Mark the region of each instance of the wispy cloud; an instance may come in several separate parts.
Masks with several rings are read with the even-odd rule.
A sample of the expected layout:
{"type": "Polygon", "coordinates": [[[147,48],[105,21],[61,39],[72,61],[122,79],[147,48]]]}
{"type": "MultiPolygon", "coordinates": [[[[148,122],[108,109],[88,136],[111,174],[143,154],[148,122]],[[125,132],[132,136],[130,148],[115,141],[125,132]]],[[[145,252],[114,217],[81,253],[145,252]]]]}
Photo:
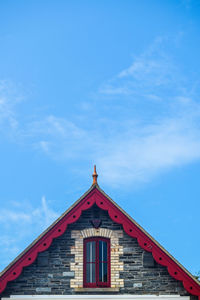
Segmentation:
{"type": "Polygon", "coordinates": [[[145,52],[135,58],[131,66],[123,70],[101,88],[98,101],[103,101],[100,95],[105,94],[112,99],[111,106],[108,104],[108,111],[104,110],[104,117],[98,115],[95,119],[96,125],[91,119],[91,128],[86,130],[83,123],[81,127],[74,123],[52,116],[45,119],[42,124],[39,123],[31,128],[43,128],[44,139],[39,144],[43,151],[53,154],[62,152],[55,147],[56,139],[61,148],[65,159],[69,159],[70,155],[79,159],[95,160],[100,170],[104,183],[116,185],[123,184],[136,184],[148,181],[157,175],[178,166],[186,164],[200,158],[200,138],[199,127],[200,107],[196,97],[196,91],[195,84],[186,78],[181,72],[171,56],[170,52],[166,50],[166,43],[170,42],[168,38],[157,38],[145,52]],[[116,119],[110,116],[110,109],[116,113],[116,119]],[[114,103],[117,95],[118,102],[114,103]]]}
{"type": "Polygon", "coordinates": [[[109,182],[114,185],[118,185],[125,182],[128,184],[137,185],[140,183],[148,181],[153,177],[175,167],[189,163],[197,159],[200,159],[200,132],[190,124],[185,123],[185,119],[166,119],[159,123],[142,127],[138,127],[136,132],[136,128],[130,130],[126,137],[121,137],[119,141],[113,141],[111,150],[99,157],[98,162],[104,182],[109,182]]]}
{"type": "Polygon", "coordinates": [[[21,95],[17,92],[17,88],[16,87],[11,81],[5,80],[0,80],[0,131],[5,125],[10,128],[9,129],[13,130],[17,130],[18,124],[18,122],[16,114],[16,107],[23,99],[21,95]]]}
{"type": "Polygon", "coordinates": [[[23,250],[23,247],[25,247],[55,220],[58,218],[59,214],[50,208],[44,196],[43,196],[41,200],[41,205],[38,207],[33,207],[29,202],[23,203],[16,202],[12,204],[13,209],[7,209],[5,208],[1,210],[0,225],[5,229],[6,227],[6,233],[5,235],[2,233],[0,241],[1,263],[0,268],[2,269],[23,250]],[[23,242],[26,241],[26,243],[23,242]]]}
{"type": "MultiPolygon", "coordinates": [[[[16,136],[37,151],[41,151],[53,159],[69,162],[78,162],[97,163],[101,173],[104,184],[122,185],[133,184],[150,181],[154,177],[175,167],[200,159],[200,127],[199,78],[192,78],[181,70],[174,57],[172,49],[177,43],[177,39],[158,37],[141,55],[135,56],[132,63],[101,86],[92,105],[88,111],[83,104],[83,109],[79,109],[76,114],[67,118],[52,114],[41,117],[36,116],[33,121],[19,123],[16,136]]],[[[2,100],[0,111],[5,112],[3,119],[6,114],[17,123],[13,106],[8,100],[2,100]]],[[[24,219],[30,217],[23,215],[24,219]]]]}
{"type": "MultiPolygon", "coordinates": [[[[138,183],[149,181],[155,176],[171,169],[191,162],[200,158],[200,136],[199,125],[200,107],[190,99],[181,97],[175,100],[180,103],[179,110],[173,116],[158,118],[146,123],[142,121],[127,120],[123,125],[123,129],[120,131],[120,124],[114,124],[114,128],[112,129],[113,135],[109,133],[107,137],[99,132],[91,131],[84,131],[80,128],[81,134],[75,135],[71,132],[69,138],[67,133],[58,134],[57,129],[53,128],[52,129],[57,136],[55,139],[46,135],[47,142],[40,141],[39,145],[44,152],[54,158],[68,160],[72,158],[80,160],[91,160],[96,161],[101,174],[101,178],[104,184],[111,184],[115,185],[124,184],[131,184],[138,185],[138,183]]],[[[112,127],[113,123],[108,120],[105,121],[105,127],[112,127]]],[[[56,122],[62,125],[62,121],[57,118],[56,122]]],[[[76,132],[80,131],[76,126],[76,132]]]]}
{"type": "Polygon", "coordinates": [[[158,37],[141,55],[134,57],[133,63],[128,67],[118,73],[115,77],[111,79],[107,82],[102,85],[99,92],[103,94],[114,95],[130,95],[145,96],[147,99],[149,94],[162,93],[164,88],[167,88],[166,94],[169,94],[169,92],[181,90],[184,88],[185,79],[183,75],[180,71],[172,57],[168,51],[166,51],[166,44],[173,42],[166,37],[158,37]]]}
{"type": "Polygon", "coordinates": [[[37,220],[37,224],[41,224],[42,229],[43,228],[45,228],[48,226],[59,217],[59,214],[49,207],[46,200],[45,196],[43,196],[41,202],[41,207],[34,209],[31,214],[32,220],[37,220]]]}
{"type": "Polygon", "coordinates": [[[87,130],[75,124],[75,122],[54,116],[55,115],[46,116],[43,120],[38,120],[33,122],[29,124],[27,130],[30,136],[32,137],[34,146],[37,149],[41,149],[45,153],[50,156],[56,159],[65,160],[75,158],[80,155],[80,153],[86,150],[86,144],[90,145],[91,143],[90,136],[87,130]]]}
{"type": "Polygon", "coordinates": [[[99,154],[97,160],[103,177],[105,182],[110,182],[116,185],[126,183],[138,184],[140,182],[149,181],[153,177],[165,171],[181,165],[189,163],[200,158],[200,105],[198,101],[198,87],[199,78],[193,80],[186,75],[182,73],[178,65],[176,64],[168,45],[176,43],[176,39],[172,40],[168,38],[157,38],[148,49],[134,59],[131,65],[118,73],[115,77],[109,80],[101,86],[99,93],[103,95],[107,95],[106,101],[112,99],[113,108],[115,105],[114,101],[117,100],[116,105],[120,106],[122,113],[126,112],[123,124],[124,131],[110,138],[109,143],[109,148],[104,146],[104,150],[99,154]]]}
{"type": "Polygon", "coordinates": [[[45,196],[43,196],[41,200],[41,205],[38,207],[34,208],[29,202],[25,203],[15,203],[14,208],[13,210],[4,208],[0,217],[0,223],[5,223],[10,224],[8,225],[12,227],[14,223],[16,227],[17,226],[20,226],[25,224],[29,224],[31,225],[36,224],[42,229],[51,224],[59,215],[53,210],[48,206],[45,196]]]}

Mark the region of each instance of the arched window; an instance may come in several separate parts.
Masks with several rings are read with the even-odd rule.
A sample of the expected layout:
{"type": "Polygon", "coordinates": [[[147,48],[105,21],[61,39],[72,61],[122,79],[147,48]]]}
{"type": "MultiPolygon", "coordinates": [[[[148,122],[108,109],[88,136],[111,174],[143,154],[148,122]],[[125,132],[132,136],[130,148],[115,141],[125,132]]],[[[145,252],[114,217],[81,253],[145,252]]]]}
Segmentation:
{"type": "Polygon", "coordinates": [[[92,238],[88,238],[84,239],[84,266],[83,271],[84,287],[110,287],[110,241],[108,238],[98,237],[94,237],[92,238]]]}

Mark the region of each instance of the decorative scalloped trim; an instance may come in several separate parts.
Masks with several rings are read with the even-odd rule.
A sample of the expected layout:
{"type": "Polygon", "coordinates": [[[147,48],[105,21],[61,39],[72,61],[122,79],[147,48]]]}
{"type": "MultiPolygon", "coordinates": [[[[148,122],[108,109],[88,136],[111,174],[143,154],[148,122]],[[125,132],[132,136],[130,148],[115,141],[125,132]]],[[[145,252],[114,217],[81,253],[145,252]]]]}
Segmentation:
{"type": "Polygon", "coordinates": [[[125,232],[130,236],[137,239],[140,246],[145,250],[151,252],[156,262],[167,267],[169,274],[174,278],[183,282],[184,287],[190,294],[199,296],[199,300],[200,300],[200,286],[174,261],[151,239],[123,213],[106,197],[101,193],[98,189],[94,188],[74,207],[61,219],[25,253],[0,277],[0,293],[2,293],[6,287],[8,282],[12,281],[20,276],[23,268],[32,264],[37,257],[38,253],[47,250],[50,246],[54,238],[61,236],[66,230],[68,225],[74,223],[80,218],[82,211],[89,209],[95,204],[100,208],[107,211],[112,220],[122,225],[125,232]]]}

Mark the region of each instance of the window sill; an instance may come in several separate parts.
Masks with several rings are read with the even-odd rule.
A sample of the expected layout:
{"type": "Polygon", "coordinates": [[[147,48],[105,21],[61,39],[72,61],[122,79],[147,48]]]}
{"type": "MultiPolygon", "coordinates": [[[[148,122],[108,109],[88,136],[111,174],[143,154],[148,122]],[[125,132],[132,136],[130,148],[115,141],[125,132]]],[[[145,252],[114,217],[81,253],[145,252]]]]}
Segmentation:
{"type": "Polygon", "coordinates": [[[109,287],[111,288],[107,287],[109,288],[77,288],[73,289],[76,291],[74,292],[86,293],[84,292],[91,293],[89,292],[94,293],[102,293],[100,292],[104,293],[108,292],[109,293],[115,292],[119,292],[119,288],[113,288],[109,287]]]}

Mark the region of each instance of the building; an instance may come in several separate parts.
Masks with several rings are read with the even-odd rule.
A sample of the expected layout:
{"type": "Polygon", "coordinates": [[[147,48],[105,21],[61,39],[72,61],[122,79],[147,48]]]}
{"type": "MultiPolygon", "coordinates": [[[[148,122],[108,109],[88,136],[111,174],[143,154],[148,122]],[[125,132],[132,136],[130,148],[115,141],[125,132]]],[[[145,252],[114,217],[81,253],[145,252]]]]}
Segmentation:
{"type": "Polygon", "coordinates": [[[96,168],[94,168],[93,183],[90,189],[78,200],[9,265],[0,275],[0,288],[1,298],[5,300],[10,298],[19,300],[40,299],[130,299],[156,300],[190,300],[200,300],[200,285],[198,281],[141,227],[107,195],[98,187],[96,168]]]}

